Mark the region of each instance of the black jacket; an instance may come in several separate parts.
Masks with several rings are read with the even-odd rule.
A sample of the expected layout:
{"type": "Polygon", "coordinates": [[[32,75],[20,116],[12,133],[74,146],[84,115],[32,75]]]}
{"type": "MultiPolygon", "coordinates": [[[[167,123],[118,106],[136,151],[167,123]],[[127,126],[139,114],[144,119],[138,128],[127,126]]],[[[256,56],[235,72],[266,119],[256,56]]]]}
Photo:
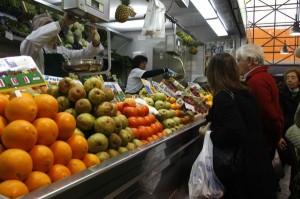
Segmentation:
{"type": "Polygon", "coordinates": [[[296,112],[296,110],[300,101],[300,91],[298,92],[296,96],[293,97],[292,94],[286,85],[284,85],[279,91],[280,99],[280,103],[284,116],[284,134],[285,134],[288,128],[294,124],[294,116],[296,112]]]}
{"type": "Polygon", "coordinates": [[[266,147],[263,140],[260,128],[259,109],[253,97],[246,91],[231,90],[234,95],[234,100],[226,91],[222,90],[215,95],[213,101],[213,105],[209,113],[208,118],[212,123],[211,126],[211,137],[213,144],[219,146],[219,148],[224,147],[240,146],[242,151],[243,159],[243,164],[242,169],[233,180],[233,183],[225,186],[228,189],[223,199],[272,199],[276,198],[275,179],[272,163],[268,155],[266,147]]]}

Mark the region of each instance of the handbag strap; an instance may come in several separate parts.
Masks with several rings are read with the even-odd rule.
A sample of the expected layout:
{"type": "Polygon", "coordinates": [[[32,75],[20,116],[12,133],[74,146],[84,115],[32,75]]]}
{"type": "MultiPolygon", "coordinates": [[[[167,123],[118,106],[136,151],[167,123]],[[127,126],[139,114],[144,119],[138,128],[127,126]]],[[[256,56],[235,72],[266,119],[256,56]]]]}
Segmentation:
{"type": "Polygon", "coordinates": [[[235,101],[235,95],[231,92],[233,91],[228,90],[230,89],[224,88],[223,90],[230,95],[233,100],[235,101]]]}

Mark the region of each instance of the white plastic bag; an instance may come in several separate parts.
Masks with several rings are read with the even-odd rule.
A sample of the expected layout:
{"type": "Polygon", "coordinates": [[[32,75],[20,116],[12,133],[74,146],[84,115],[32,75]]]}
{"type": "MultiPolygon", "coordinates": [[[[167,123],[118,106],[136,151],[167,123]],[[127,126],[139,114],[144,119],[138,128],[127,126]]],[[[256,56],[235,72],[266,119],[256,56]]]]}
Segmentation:
{"type": "Polygon", "coordinates": [[[189,189],[189,195],[190,199],[194,199],[198,198],[203,199],[218,199],[224,196],[224,187],[213,171],[213,146],[212,142],[210,138],[210,132],[212,131],[207,131],[205,136],[202,150],[193,165],[192,168],[188,185],[189,189]]]}

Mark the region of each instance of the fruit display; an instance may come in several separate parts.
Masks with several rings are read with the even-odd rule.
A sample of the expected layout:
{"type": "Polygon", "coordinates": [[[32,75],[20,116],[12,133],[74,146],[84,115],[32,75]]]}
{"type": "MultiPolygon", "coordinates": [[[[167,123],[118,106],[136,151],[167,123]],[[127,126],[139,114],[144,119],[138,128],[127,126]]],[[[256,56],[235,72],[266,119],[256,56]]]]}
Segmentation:
{"type": "Polygon", "coordinates": [[[88,141],[82,136],[74,133],[76,126],[76,120],[70,113],[64,112],[58,112],[59,108],[58,101],[52,96],[48,94],[38,94],[34,96],[26,92],[21,92],[17,94],[0,94],[1,107],[0,108],[0,130],[1,140],[0,144],[1,148],[0,155],[0,181],[0,194],[10,198],[15,198],[23,195],[61,179],[83,170],[100,162],[99,158],[95,161],[96,154],[88,153],[88,141]]]}
{"type": "Polygon", "coordinates": [[[51,85],[48,89],[29,90],[4,94],[0,94],[0,134],[1,138],[0,147],[0,194],[12,198],[21,196],[39,188],[45,186],[95,165],[145,144],[149,144],[182,128],[194,120],[194,115],[183,109],[175,97],[170,97],[163,93],[157,92],[135,98],[127,98],[122,102],[114,101],[114,92],[109,88],[105,86],[102,75],[90,77],[83,82],[66,77],[60,79],[58,83],[51,85]],[[18,187],[19,192],[9,191],[10,186],[18,187]]]}

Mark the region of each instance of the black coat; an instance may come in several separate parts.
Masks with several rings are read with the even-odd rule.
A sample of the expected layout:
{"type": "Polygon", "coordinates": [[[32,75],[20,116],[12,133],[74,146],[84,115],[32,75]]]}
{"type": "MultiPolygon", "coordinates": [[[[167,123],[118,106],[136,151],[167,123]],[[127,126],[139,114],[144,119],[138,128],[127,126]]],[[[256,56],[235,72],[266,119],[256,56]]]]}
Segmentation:
{"type": "Polygon", "coordinates": [[[298,92],[296,96],[293,97],[292,94],[286,85],[284,85],[279,91],[280,99],[280,103],[284,116],[284,134],[285,134],[288,128],[294,124],[294,116],[296,112],[296,110],[300,101],[300,91],[298,92]]]}
{"type": "Polygon", "coordinates": [[[263,141],[262,135],[260,130],[259,111],[258,107],[253,97],[247,91],[242,91],[232,90],[235,99],[233,100],[229,94],[225,91],[221,89],[215,96],[213,100],[213,105],[208,116],[208,120],[212,122],[211,127],[211,137],[213,144],[219,146],[219,148],[226,147],[240,146],[243,154],[243,162],[242,169],[233,180],[233,183],[229,185],[224,184],[227,190],[225,194],[224,198],[229,199],[272,199],[276,198],[275,178],[271,160],[268,155],[266,147],[263,141]]]}

